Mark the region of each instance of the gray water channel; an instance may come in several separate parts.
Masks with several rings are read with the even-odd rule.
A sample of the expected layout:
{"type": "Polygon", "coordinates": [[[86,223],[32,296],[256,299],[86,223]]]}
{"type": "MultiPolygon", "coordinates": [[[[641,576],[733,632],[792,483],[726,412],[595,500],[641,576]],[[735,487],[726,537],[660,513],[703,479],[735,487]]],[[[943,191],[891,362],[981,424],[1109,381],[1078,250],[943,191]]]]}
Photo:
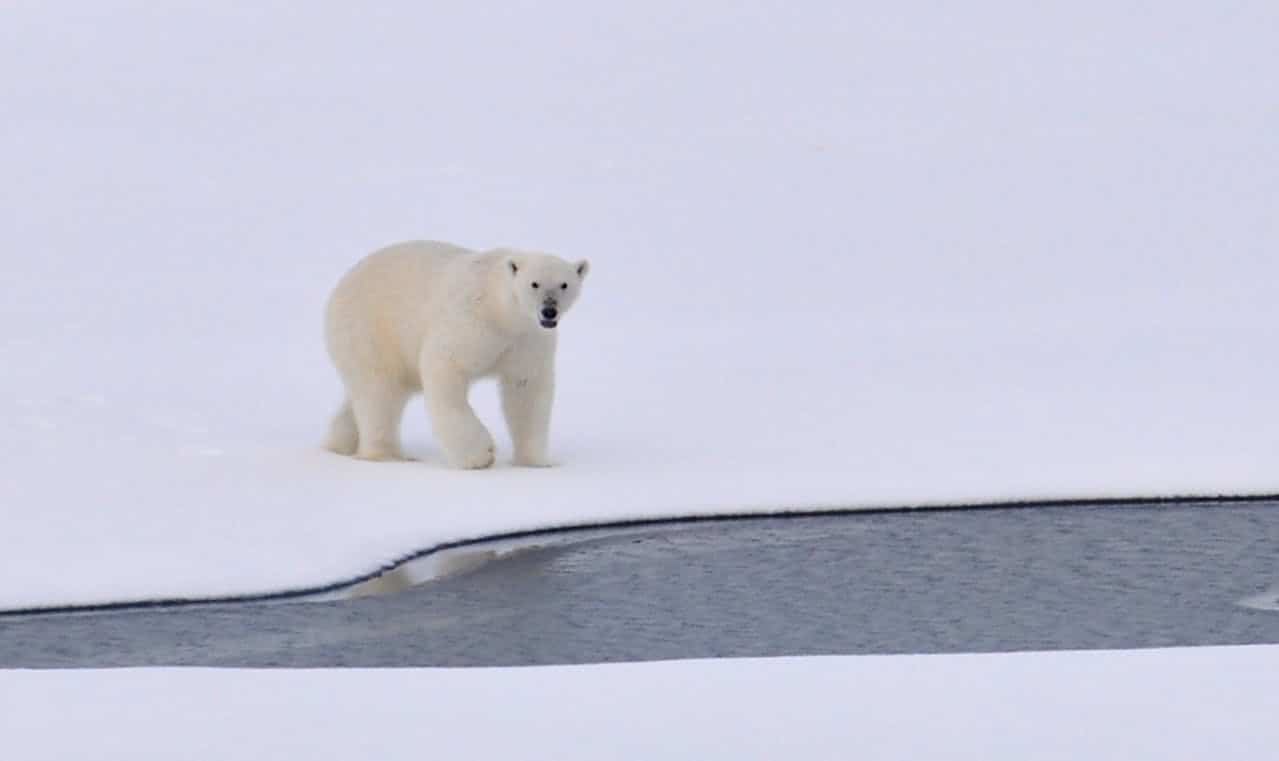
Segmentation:
{"type": "Polygon", "coordinates": [[[1058,507],[886,513],[734,520],[633,528],[626,533],[559,537],[552,546],[523,548],[474,569],[382,596],[309,602],[240,603],[118,611],[0,617],[0,667],[232,666],[255,667],[498,666],[708,657],[826,654],[973,652],[1206,645],[1279,642],[1279,502],[1149,506],[1058,507]]]}

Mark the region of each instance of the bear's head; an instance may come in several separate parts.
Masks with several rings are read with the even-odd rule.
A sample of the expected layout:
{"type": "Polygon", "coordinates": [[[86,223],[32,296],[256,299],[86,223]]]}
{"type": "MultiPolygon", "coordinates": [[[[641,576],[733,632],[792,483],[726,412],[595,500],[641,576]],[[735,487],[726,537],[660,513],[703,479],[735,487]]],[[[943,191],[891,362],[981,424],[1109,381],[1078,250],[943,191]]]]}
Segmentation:
{"type": "Polygon", "coordinates": [[[569,262],[550,254],[518,253],[506,257],[504,266],[510,281],[517,310],[544,329],[554,329],[562,317],[572,306],[580,293],[583,281],[589,269],[589,261],[569,262]]]}

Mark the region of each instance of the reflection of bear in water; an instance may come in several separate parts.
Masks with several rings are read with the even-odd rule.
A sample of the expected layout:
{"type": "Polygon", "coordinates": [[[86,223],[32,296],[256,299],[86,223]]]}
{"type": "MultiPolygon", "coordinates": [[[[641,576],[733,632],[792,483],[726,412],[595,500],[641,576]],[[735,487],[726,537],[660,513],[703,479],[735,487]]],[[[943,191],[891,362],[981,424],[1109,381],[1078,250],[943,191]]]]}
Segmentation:
{"type": "Polygon", "coordinates": [[[399,425],[406,402],[415,392],[423,391],[434,434],[452,467],[484,469],[495,462],[494,440],[469,405],[468,392],[473,382],[488,375],[499,378],[502,406],[514,445],[514,463],[531,466],[548,466],[548,431],[553,398],[556,324],[575,302],[589,266],[586,260],[570,263],[552,255],[502,249],[478,253],[440,242],[407,242],[373,252],[343,276],[331,296],[326,309],[326,346],[346,389],[346,400],[333,420],[325,447],[335,452],[372,460],[399,459],[399,425]]]}

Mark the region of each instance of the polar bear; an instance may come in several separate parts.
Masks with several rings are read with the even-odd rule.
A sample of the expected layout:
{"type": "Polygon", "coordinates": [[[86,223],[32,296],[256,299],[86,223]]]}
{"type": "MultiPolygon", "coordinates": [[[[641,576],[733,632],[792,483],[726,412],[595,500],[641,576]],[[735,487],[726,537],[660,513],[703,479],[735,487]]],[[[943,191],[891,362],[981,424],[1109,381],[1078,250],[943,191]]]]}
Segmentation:
{"type": "Polygon", "coordinates": [[[469,387],[479,378],[498,377],[502,407],[514,447],[514,464],[526,466],[548,466],[548,434],[554,391],[557,323],[577,300],[589,268],[588,260],[569,262],[551,254],[505,248],[479,252],[440,241],[408,241],[373,251],[342,276],[325,305],[325,334],[328,353],[346,389],[346,399],[332,421],[325,447],[334,452],[370,460],[400,459],[399,424],[408,399],[422,392],[433,432],[452,468],[483,469],[495,462],[495,442],[468,402],[469,387]]]}

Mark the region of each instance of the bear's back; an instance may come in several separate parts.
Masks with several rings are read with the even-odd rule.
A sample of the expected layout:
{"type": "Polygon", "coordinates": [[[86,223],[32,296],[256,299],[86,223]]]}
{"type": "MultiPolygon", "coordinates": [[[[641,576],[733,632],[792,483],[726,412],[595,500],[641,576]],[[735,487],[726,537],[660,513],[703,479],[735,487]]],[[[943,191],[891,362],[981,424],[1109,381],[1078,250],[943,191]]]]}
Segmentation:
{"type": "Polygon", "coordinates": [[[380,358],[379,364],[395,357],[407,372],[412,368],[430,315],[439,310],[452,289],[449,284],[454,274],[462,271],[456,266],[477,256],[474,252],[456,245],[435,241],[408,241],[379,249],[363,258],[340,279],[328,301],[325,318],[327,339],[331,352],[336,356],[380,358]]]}

